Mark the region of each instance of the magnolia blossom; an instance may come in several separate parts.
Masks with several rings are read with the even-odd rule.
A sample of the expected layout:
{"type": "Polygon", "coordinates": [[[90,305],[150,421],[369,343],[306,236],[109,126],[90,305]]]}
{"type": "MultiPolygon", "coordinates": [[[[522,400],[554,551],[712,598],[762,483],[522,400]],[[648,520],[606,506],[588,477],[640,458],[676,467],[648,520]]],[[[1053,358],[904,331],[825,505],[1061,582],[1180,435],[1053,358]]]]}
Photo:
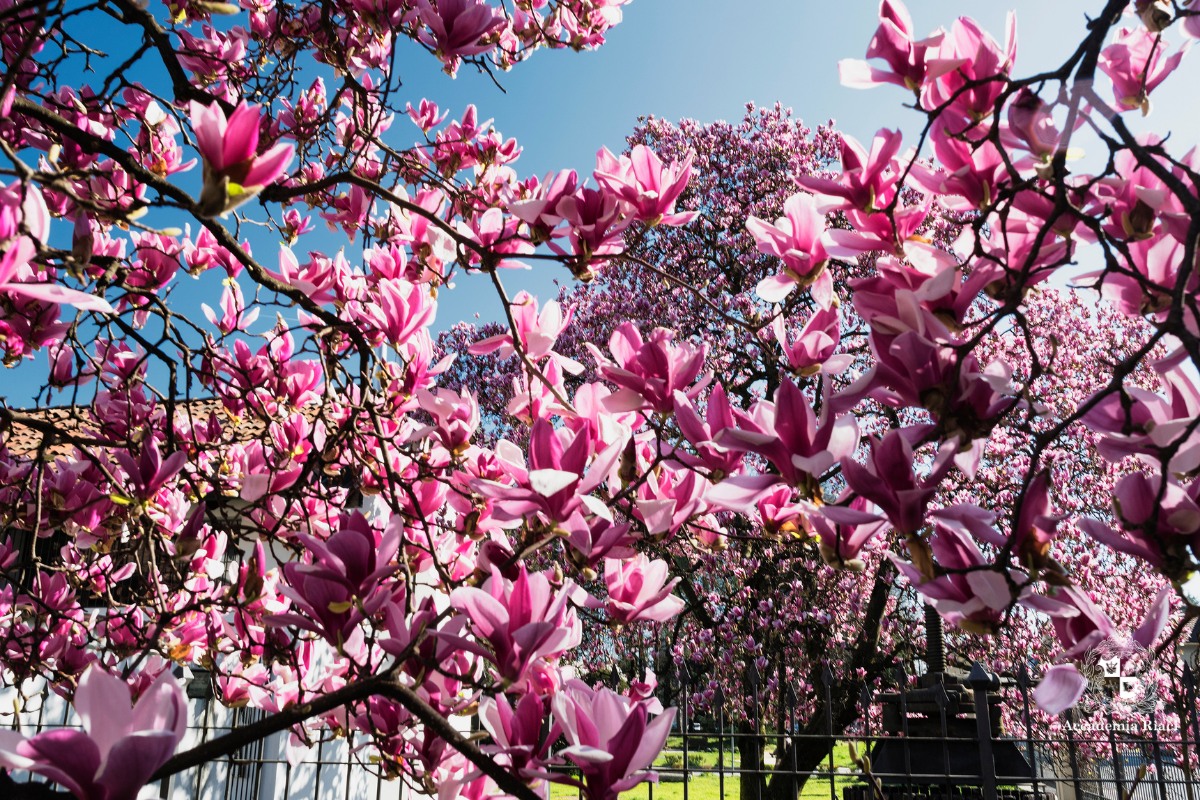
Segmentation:
{"type": "Polygon", "coordinates": [[[684,607],[683,600],[669,593],[679,581],[679,577],[667,580],[668,566],[666,562],[658,559],[651,561],[643,554],[623,562],[615,559],[605,559],[605,580],[609,595],[607,608],[614,621],[621,623],[630,623],[640,620],[664,622],[676,616],[684,607]]]}
{"type": "Polygon", "coordinates": [[[682,225],[692,221],[698,215],[697,211],[674,213],[675,201],[687,186],[691,171],[692,155],[688,155],[682,163],[674,162],[665,167],[656,153],[643,145],[636,145],[629,156],[616,157],[604,147],[597,154],[596,180],[606,190],[629,204],[634,210],[638,219],[653,224],[682,225]]]}
{"type": "Polygon", "coordinates": [[[1141,27],[1121,30],[1113,43],[1102,51],[1097,64],[1113,82],[1114,95],[1119,111],[1140,109],[1144,117],[1152,107],[1148,96],[1178,66],[1192,43],[1188,40],[1173,54],[1165,58],[1167,44],[1155,33],[1141,27]]]}
{"type": "Polygon", "coordinates": [[[295,154],[295,146],[281,142],[260,155],[258,149],[261,112],[259,107],[240,103],[227,120],[219,102],[206,107],[192,100],[190,111],[198,149],[204,161],[204,185],[200,196],[198,212],[207,217],[223,215],[247,201],[286,172],[295,154]]]}
{"type": "Polygon", "coordinates": [[[813,295],[824,308],[828,308],[832,298],[832,279],[825,269],[828,257],[821,238],[825,230],[824,215],[817,210],[815,198],[806,194],[795,194],[787,200],[784,207],[784,215],[771,224],[752,216],[747,219],[746,228],[755,237],[760,251],[780,258],[784,265],[784,273],[759,281],[756,291],[761,298],[772,303],[781,302],[794,288],[812,286],[813,295]]]}
{"type": "Polygon", "coordinates": [[[75,692],[74,705],[83,725],[83,730],[67,728],[49,730],[28,738],[13,730],[0,730],[0,764],[10,769],[34,772],[60,784],[81,800],[134,800],[151,775],[173,754],[187,727],[187,703],[182,690],[168,668],[143,693],[132,709],[129,685],[95,665],[84,671],[75,692]]]}

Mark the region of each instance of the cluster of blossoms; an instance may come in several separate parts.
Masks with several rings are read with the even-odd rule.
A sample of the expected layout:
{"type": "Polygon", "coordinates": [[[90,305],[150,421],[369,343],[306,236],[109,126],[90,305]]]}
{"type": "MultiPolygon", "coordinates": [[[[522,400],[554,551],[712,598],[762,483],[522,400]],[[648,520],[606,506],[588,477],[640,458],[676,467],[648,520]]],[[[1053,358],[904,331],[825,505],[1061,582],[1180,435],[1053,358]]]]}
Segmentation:
{"type": "MultiPolygon", "coordinates": [[[[928,118],[918,146],[904,152],[900,133],[882,129],[868,146],[823,129],[805,170],[780,165],[788,196],[724,221],[757,250],[736,283],[699,284],[691,267],[658,268],[645,254],[721,203],[700,207],[698,154],[635,143],[626,155],[600,150],[590,186],[572,170],[519,179],[520,148],[469,108],[456,120],[427,99],[399,110],[395,38],[409,38],[452,74],[464,64],[507,69],[539,47],[594,47],[620,18],[620,2],[548,0],[502,9],[480,0],[315,4],[170,2],[167,28],[133,0],[111,0],[139,43],[100,89],[63,85],[54,51],[75,52],[48,5],[13,7],[0,45],[6,66],[0,130],[10,162],[0,192],[0,332],[6,363],[44,375],[44,396],[68,395],[69,409],[0,410],[0,637],[4,687],[42,678],[73,699],[83,730],[0,737],[0,765],[43,774],[83,800],[132,797],[145,782],[182,770],[183,703],[173,666],[204,667],[221,703],[264,709],[290,734],[289,759],[328,736],[369,736],[378,769],[439,797],[545,796],[550,782],[574,784],[592,800],[610,800],[645,779],[675,720],[646,672],[614,691],[581,669],[585,629],[649,628],[718,606],[662,557],[674,547],[713,567],[738,537],[797,544],[822,571],[821,606],[741,595],[709,634],[773,626],[793,642],[865,607],[879,626],[894,573],[963,635],[1001,637],[1028,620],[1044,620],[1058,638],[1035,698],[1051,714],[1073,705],[1085,687],[1075,663],[1121,629],[1086,593],[1091,549],[1134,559],[1145,572],[1136,642],[1165,651],[1200,609],[1200,391],[1191,377],[1199,354],[1197,151],[1175,158],[1160,138],[1130,134],[1120,113],[1149,109],[1149,95],[1181,62],[1162,35],[1176,22],[1191,37],[1198,17],[1149,3],[1104,47],[1125,3],[1114,0],[1092,26],[1090,58],[1069,61],[1056,76],[1065,92],[1047,104],[1038,79],[1015,80],[1015,16],[1002,46],[967,17],[918,41],[904,6],[885,0],[867,56],[887,63],[842,62],[847,85],[899,84],[928,118]],[[1127,322],[1134,340],[1114,344],[1108,369],[1071,408],[1053,408],[1044,285],[1088,243],[1105,252],[1105,268],[1085,278],[1127,322]],[[741,331],[722,340],[661,317],[615,313],[604,337],[578,336],[583,303],[506,295],[501,270],[533,262],[560,267],[584,285],[635,271],[705,311],[699,329],[741,331]],[[508,325],[449,354],[431,336],[439,298],[458,272],[486,273],[502,296],[508,325]],[[1079,438],[1113,464],[1112,506],[1081,509],[1060,480],[1079,438]],[[1113,156],[1102,175],[1068,174],[1070,140],[1084,118],[1112,128],[1113,156]],[[456,354],[508,365],[506,403],[451,384],[456,354]],[[203,303],[201,322],[175,282],[224,275],[219,311],[203,303]],[[303,203],[362,253],[320,250],[303,203]],[[405,150],[384,141],[402,111],[423,139],[405,150]],[[478,747],[447,720],[476,712],[491,741],[478,747]],[[251,254],[257,226],[284,241],[267,266],[251,254]],[[171,81],[140,86],[124,79],[154,59],[171,81]],[[836,607],[870,569],[872,598],[836,607]],[[171,177],[201,164],[195,198],[171,177]],[[305,90],[294,83],[300,68],[322,72],[305,90]],[[183,213],[187,229],[150,227],[183,213]],[[1111,97],[1094,82],[1097,68],[1112,80],[1111,97]],[[247,14],[246,28],[212,19],[247,14]]],[[[767,666],[762,640],[747,637],[737,669],[767,666]]],[[[763,566],[756,555],[732,567],[743,578],[763,566]]],[[[846,679],[868,679],[851,660],[846,679]]]]}

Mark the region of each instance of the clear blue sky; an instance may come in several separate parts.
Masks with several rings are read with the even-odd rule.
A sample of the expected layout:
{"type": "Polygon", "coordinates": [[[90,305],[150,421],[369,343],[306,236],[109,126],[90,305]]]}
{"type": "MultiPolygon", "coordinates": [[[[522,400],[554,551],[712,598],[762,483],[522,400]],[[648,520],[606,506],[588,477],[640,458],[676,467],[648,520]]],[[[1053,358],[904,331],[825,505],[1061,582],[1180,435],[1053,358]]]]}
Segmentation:
{"type": "MultiPolygon", "coordinates": [[[[839,85],[836,62],[845,57],[861,58],[877,23],[875,0],[635,0],[624,8],[625,21],[610,32],[608,43],[595,52],[542,51],[500,78],[504,93],[486,76],[464,70],[453,80],[438,71],[437,61],[407,41],[399,44],[406,97],[415,104],[425,96],[458,117],[470,102],[504,134],[518,139],[525,151],[515,167],[522,177],[568,167],[589,176],[599,147],[621,150],[639,115],[651,114],[672,120],[688,117],[704,122],[740,119],[747,100],[765,106],[780,101],[811,126],[833,119],[840,129],[866,142],[879,127],[901,127],[911,140],[922,118],[900,106],[912,97],[897,87],[886,86],[863,92],[839,85]]],[[[919,36],[969,14],[1002,42],[1006,9],[1017,9],[1019,45],[1015,75],[1026,75],[1059,65],[1085,35],[1085,13],[1098,13],[1103,0],[911,0],[909,7],[919,36]]],[[[1180,154],[1200,139],[1200,124],[1194,89],[1200,70],[1194,56],[1154,94],[1155,112],[1144,122],[1131,113],[1124,118],[1135,127],[1171,131],[1180,154]]],[[[495,320],[502,311],[489,283],[479,278],[461,278],[455,291],[442,291],[436,329],[441,330],[461,319],[495,320]]],[[[528,288],[544,300],[555,294],[554,279],[570,280],[565,270],[551,265],[527,273],[509,272],[504,276],[511,289],[528,288]]],[[[18,406],[27,402],[41,367],[0,372],[0,394],[18,406]]],[[[220,297],[219,276],[207,276],[196,285],[183,286],[174,299],[198,316],[201,300],[215,307],[220,297]]],[[[415,142],[419,131],[401,114],[388,135],[397,146],[415,142]]],[[[345,237],[314,234],[301,244],[336,251],[345,237]]],[[[254,239],[256,255],[273,267],[276,242],[254,239]]],[[[351,246],[346,255],[358,264],[361,252],[351,246]]],[[[154,77],[134,76],[152,85],[154,77]]]]}

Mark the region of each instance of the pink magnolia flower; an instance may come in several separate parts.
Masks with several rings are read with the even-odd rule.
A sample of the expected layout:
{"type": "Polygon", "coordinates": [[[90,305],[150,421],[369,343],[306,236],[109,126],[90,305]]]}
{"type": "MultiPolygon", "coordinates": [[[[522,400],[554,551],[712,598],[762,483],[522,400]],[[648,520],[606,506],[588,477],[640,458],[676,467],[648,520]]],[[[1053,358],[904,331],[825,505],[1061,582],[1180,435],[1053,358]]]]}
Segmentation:
{"type": "Polygon", "coordinates": [[[36,254],[37,248],[29,238],[22,236],[11,243],[5,253],[0,256],[0,292],[27,297],[50,304],[69,304],[86,311],[96,311],[112,314],[115,310],[104,298],[62,286],[56,283],[31,283],[21,279],[34,276],[31,261],[36,254]]]}
{"type": "MultiPolygon", "coordinates": [[[[1059,657],[1078,661],[1084,659],[1089,652],[1107,640],[1116,640],[1119,650],[1134,649],[1120,647],[1121,639],[1113,622],[1084,591],[1074,586],[1060,587],[1054,596],[1032,596],[1023,600],[1023,604],[1049,615],[1058,638],[1063,647],[1059,657]]],[[[1073,663],[1067,662],[1050,667],[1034,691],[1034,699],[1040,709],[1051,714],[1058,714],[1075,704],[1086,690],[1087,680],[1073,663]]],[[[1145,616],[1128,640],[1144,649],[1151,649],[1169,620],[1172,587],[1164,586],[1150,606],[1145,616]]]]}
{"type": "Polygon", "coordinates": [[[865,467],[849,458],[843,458],[841,462],[843,474],[849,487],[858,494],[873,502],[882,509],[895,529],[901,533],[910,534],[920,531],[924,524],[926,509],[941,481],[953,465],[952,458],[956,449],[952,441],[941,447],[929,473],[924,479],[919,480],[914,473],[914,456],[912,444],[928,432],[927,425],[890,430],[882,439],[870,437],[870,451],[865,467]]]}
{"type": "Polygon", "coordinates": [[[135,498],[144,502],[153,498],[157,492],[180,472],[187,461],[187,453],[181,450],[171,454],[164,462],[161,458],[158,441],[152,437],[143,442],[139,459],[135,460],[131,454],[123,451],[114,452],[113,457],[125,472],[135,498]]]}
{"type": "Polygon", "coordinates": [[[449,110],[440,113],[437,104],[426,99],[422,99],[417,110],[412,108],[411,103],[406,104],[406,110],[412,120],[423,132],[427,132],[441,123],[448,116],[449,110]]]}
{"type": "Polygon", "coordinates": [[[852,360],[851,355],[833,356],[840,340],[840,320],[838,311],[832,307],[818,309],[805,324],[796,340],[790,344],[782,315],[776,317],[772,329],[792,368],[802,377],[808,377],[825,369],[834,374],[838,374],[849,366],[852,360]]]}
{"type": "MultiPolygon", "coordinates": [[[[970,125],[985,119],[994,111],[995,102],[1005,88],[1008,75],[1015,61],[1017,43],[1015,11],[1009,11],[1006,20],[1006,39],[1003,48],[971,18],[959,17],[934,51],[927,54],[927,68],[938,77],[925,83],[921,99],[922,107],[931,111],[949,103],[948,113],[941,116],[943,125],[955,125],[954,115],[961,115],[970,125]],[[979,85],[966,89],[967,84],[979,81],[979,85]]],[[[959,133],[964,126],[960,123],[954,131],[959,133]]]]}
{"type": "Polygon", "coordinates": [[[221,304],[222,314],[219,318],[208,304],[201,304],[202,310],[211,323],[217,327],[222,333],[229,334],[239,330],[243,330],[259,318],[260,309],[256,307],[246,313],[244,299],[240,287],[236,281],[228,280],[222,295],[221,304]]]}
{"type": "Polygon", "coordinates": [[[628,523],[614,523],[597,516],[591,521],[586,520],[582,514],[576,512],[559,526],[568,534],[564,540],[570,546],[566,553],[568,560],[589,580],[595,578],[595,568],[603,558],[625,559],[633,557],[637,552],[631,547],[639,538],[631,533],[632,526],[628,523]]]}
{"type": "Polygon", "coordinates": [[[1029,579],[1015,570],[1009,570],[1007,576],[987,567],[990,563],[979,550],[962,525],[955,520],[938,519],[929,546],[938,566],[950,572],[935,576],[926,573],[927,566],[903,562],[896,554],[888,553],[892,561],[913,586],[947,621],[965,631],[980,634],[995,633],[1005,609],[1015,600],[1008,580],[1020,586],[1029,579]]]}
{"type": "Polygon", "coordinates": [[[1177,68],[1192,43],[1188,40],[1172,55],[1163,60],[1167,47],[1158,35],[1142,27],[1130,29],[1122,29],[1112,44],[1102,50],[1097,64],[1112,80],[1118,111],[1141,109],[1144,117],[1151,109],[1149,95],[1169,74],[1177,68]]]}
{"type": "Polygon", "coordinates": [[[210,217],[226,213],[245,202],[285,173],[294,156],[294,145],[279,143],[261,155],[257,153],[261,113],[259,107],[240,103],[227,120],[219,103],[215,102],[208,108],[192,100],[191,115],[197,146],[204,161],[204,183],[198,209],[201,215],[210,217]]]}
{"type": "Polygon", "coordinates": [[[563,170],[557,173],[547,173],[545,179],[536,185],[536,190],[532,196],[509,204],[511,213],[528,224],[535,240],[544,241],[555,236],[562,236],[554,230],[564,219],[557,213],[558,201],[573,194],[577,191],[578,177],[574,170],[563,170]]]}
{"type": "MultiPolygon", "coordinates": [[[[570,323],[572,312],[569,308],[564,316],[560,304],[555,300],[547,301],[539,314],[537,307],[537,298],[522,290],[512,300],[510,307],[522,348],[528,358],[536,362],[548,357],[557,362],[567,372],[578,376],[583,370],[583,366],[574,360],[555,352],[553,347],[557,339],[570,323]]],[[[467,351],[474,356],[499,351],[499,358],[507,358],[515,353],[512,331],[483,339],[470,346],[467,351]]]]}
{"type": "Polygon", "coordinates": [[[785,535],[797,535],[803,529],[806,533],[809,526],[808,515],[809,509],[805,501],[793,501],[794,490],[788,486],[778,485],[758,499],[756,505],[759,517],[767,534],[781,538],[785,535]]]}
{"type": "Polygon", "coordinates": [[[457,637],[447,639],[469,652],[474,652],[492,663],[499,678],[508,686],[522,683],[536,660],[551,659],[580,643],[583,631],[576,613],[567,601],[583,599],[584,594],[569,578],[558,591],[553,591],[546,573],[529,574],[522,562],[516,580],[505,579],[495,564],[490,577],[481,588],[466,586],[454,590],[450,597],[450,605],[470,618],[472,632],[489,647],[457,637]]]}
{"type": "Polygon", "coordinates": [[[544,701],[533,691],[522,695],[514,711],[506,695],[486,696],[479,701],[479,718],[482,725],[490,733],[495,744],[481,748],[498,758],[499,762],[516,770],[523,778],[533,779],[541,776],[540,767],[549,760],[549,748],[558,737],[560,730],[557,726],[544,730],[543,725],[544,713],[544,701]]]}
{"type": "Polygon", "coordinates": [[[1140,558],[1167,574],[1175,576],[1190,563],[1189,550],[1200,547],[1200,507],[1197,503],[1200,480],[1185,487],[1169,476],[1164,488],[1162,476],[1156,473],[1148,475],[1139,472],[1124,476],[1113,489],[1113,509],[1122,529],[1120,533],[1093,519],[1081,518],[1075,523],[1094,539],[1118,551],[1140,558]]]}
{"type": "Polygon", "coordinates": [[[513,487],[478,477],[469,483],[477,493],[497,501],[495,516],[502,521],[518,520],[528,515],[541,514],[548,522],[559,522],[568,519],[572,513],[591,500],[584,499],[603,483],[624,448],[624,440],[615,441],[596,454],[596,437],[589,425],[574,431],[564,427],[556,429],[547,419],[539,417],[533,423],[530,435],[528,472],[514,463],[512,469],[520,484],[513,487]]]}
{"type": "Polygon", "coordinates": [[[856,209],[867,213],[885,207],[891,202],[900,173],[894,161],[902,141],[902,132],[880,129],[873,139],[869,154],[855,138],[840,134],[842,175],[836,180],[804,175],[796,176],[796,182],[823,201],[817,210],[823,214],[833,210],[856,209]]]}
{"type": "Polygon", "coordinates": [[[417,0],[421,21],[428,26],[431,36],[422,32],[443,59],[448,60],[456,56],[472,56],[487,52],[496,46],[495,42],[480,43],[480,39],[494,32],[505,25],[506,19],[503,13],[483,0],[438,0],[436,9],[426,0],[417,0]]]}
{"type": "Polygon", "coordinates": [[[934,152],[943,169],[939,170],[914,162],[910,174],[912,181],[922,188],[939,196],[939,203],[953,210],[987,209],[997,199],[999,187],[1010,179],[1007,167],[999,151],[991,141],[965,141],[954,136],[943,127],[937,126],[931,136],[934,152]],[[963,198],[959,202],[947,195],[963,198]]]}
{"type": "Polygon", "coordinates": [[[437,303],[426,286],[412,283],[404,279],[381,279],[378,283],[378,306],[382,312],[384,324],[382,330],[388,342],[398,346],[405,343],[421,329],[433,323],[437,308],[437,303]]]}
{"type": "Polygon", "coordinates": [[[828,308],[832,299],[832,279],[825,269],[828,258],[822,239],[826,227],[824,216],[816,207],[816,201],[810,194],[798,193],[788,198],[784,206],[784,216],[777,219],[773,225],[753,216],[747,218],[746,227],[755,239],[760,252],[780,258],[784,265],[784,272],[761,280],[755,289],[759,297],[770,303],[779,303],[795,288],[812,286],[812,294],[824,308],[828,308]]]}
{"type": "Polygon", "coordinates": [[[588,800],[617,800],[620,794],[645,781],[658,779],[656,773],[646,771],[664,747],[677,711],[673,707],[650,721],[645,701],[635,701],[604,687],[593,689],[577,680],[569,680],[552,700],[555,721],[570,745],[560,752],[575,762],[582,774],[582,781],[560,773],[552,774],[550,780],[580,787],[588,800]]]}
{"type": "MultiPolygon", "coordinates": [[[[568,240],[572,248],[572,253],[584,262],[596,256],[617,254],[623,250],[622,232],[632,223],[634,217],[626,215],[627,205],[613,194],[581,186],[574,193],[562,197],[555,208],[555,214],[568,224],[568,240]]],[[[569,265],[580,280],[589,280],[598,265],[586,265],[578,263],[569,265]]],[[[558,255],[568,255],[567,251],[552,241],[549,247],[558,255]]]]}
{"type": "Polygon", "coordinates": [[[922,40],[914,40],[914,27],[907,8],[898,0],[881,0],[878,14],[880,23],[868,47],[866,58],[883,58],[891,68],[890,72],[876,68],[861,60],[845,59],[838,63],[841,84],[853,88],[870,88],[885,83],[899,85],[918,92],[927,79],[927,52],[941,43],[946,32],[940,28],[922,40]]]}
{"type": "Polygon", "coordinates": [[[1200,392],[1185,369],[1188,357],[1185,349],[1181,348],[1162,360],[1150,362],[1166,386],[1168,396],[1164,397],[1136,386],[1122,387],[1121,392],[1106,394],[1088,412],[1082,419],[1089,428],[1108,434],[1099,442],[1098,451],[1109,461],[1119,461],[1128,455],[1141,454],[1157,457],[1162,449],[1174,445],[1176,449],[1167,466],[1169,473],[1188,474],[1200,466],[1200,432],[1192,430],[1196,417],[1200,415],[1200,392]]]}
{"type": "Polygon", "coordinates": [[[442,446],[455,455],[461,455],[470,445],[470,440],[480,422],[480,412],[475,394],[464,388],[456,395],[451,389],[439,388],[432,392],[419,388],[417,392],[418,401],[423,409],[434,417],[436,422],[435,429],[442,446]]]}
{"type": "Polygon", "coordinates": [[[735,473],[744,459],[743,453],[717,443],[716,439],[725,429],[734,427],[735,422],[732,409],[722,384],[716,383],[709,396],[703,421],[692,403],[692,399],[677,389],[674,394],[674,408],[676,420],[682,434],[696,450],[695,457],[677,449],[673,456],[691,467],[704,466],[709,469],[709,478],[715,482],[735,473]]]}
{"type": "Polygon", "coordinates": [[[871,505],[864,497],[855,497],[847,506],[837,505],[824,505],[819,507],[807,502],[801,501],[809,525],[818,538],[819,551],[827,565],[860,573],[865,567],[859,556],[864,546],[882,534],[887,528],[887,521],[867,510],[871,505]]]}
{"type": "Polygon", "coordinates": [[[653,328],[648,340],[644,340],[637,326],[630,321],[615,329],[610,338],[608,346],[616,362],[608,360],[593,343],[585,343],[597,362],[601,376],[621,387],[618,392],[604,399],[603,405],[610,412],[650,410],[668,414],[674,409],[674,391],[679,390],[692,398],[701,391],[706,381],[691,385],[703,368],[708,349],[706,344],[696,345],[690,342],[674,343],[675,332],[665,328],[653,328]]]}
{"type": "MultiPolygon", "coordinates": [[[[824,404],[819,417],[813,410],[806,396],[788,377],[784,377],[771,402],[763,400],[756,402],[749,414],[735,409],[738,427],[726,429],[718,440],[721,445],[734,449],[758,453],[772,462],[779,471],[780,479],[794,487],[801,487],[818,478],[839,461],[848,462],[858,446],[859,433],[856,419],[851,413],[833,417],[829,401],[824,404]]],[[[826,392],[831,388],[827,378],[826,392]]]]}
{"type": "Polygon", "coordinates": [[[675,202],[686,187],[690,177],[693,154],[689,153],[682,163],[675,161],[666,167],[654,151],[640,144],[635,146],[629,156],[622,155],[619,159],[604,147],[598,153],[594,176],[603,189],[625,201],[634,209],[637,219],[652,225],[661,223],[670,226],[687,224],[697,217],[698,211],[674,213],[675,202]]]}
{"type": "Polygon", "coordinates": [[[43,776],[66,788],[81,800],[134,800],[154,772],[169,759],[186,732],[187,704],[184,694],[169,670],[164,670],[131,709],[129,685],[93,664],[81,677],[74,698],[75,709],[82,721],[83,730],[65,728],[46,731],[30,738],[11,730],[0,730],[0,763],[10,769],[27,770],[43,776]]]}
{"type": "Polygon", "coordinates": [[[605,559],[605,581],[608,591],[607,609],[615,622],[626,624],[641,620],[664,622],[676,616],[684,607],[684,602],[670,592],[678,582],[678,578],[667,580],[669,568],[667,562],[660,559],[650,561],[643,553],[627,560],[605,559]]]}
{"type": "Polygon", "coordinates": [[[689,519],[707,510],[706,495],[710,487],[709,482],[695,471],[689,469],[675,470],[665,465],[649,475],[639,488],[635,515],[643,521],[650,535],[657,537],[675,534],[689,519]]]}

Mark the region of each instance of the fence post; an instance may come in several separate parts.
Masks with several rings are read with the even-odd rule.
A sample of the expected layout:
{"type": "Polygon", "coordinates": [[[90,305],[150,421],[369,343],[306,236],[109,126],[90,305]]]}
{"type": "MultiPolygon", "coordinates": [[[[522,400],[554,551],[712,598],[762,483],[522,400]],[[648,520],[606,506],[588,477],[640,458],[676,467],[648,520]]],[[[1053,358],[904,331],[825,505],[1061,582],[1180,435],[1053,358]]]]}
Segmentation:
{"type": "Polygon", "coordinates": [[[946,790],[946,800],[951,800],[953,793],[952,789],[953,785],[950,770],[950,762],[948,746],[948,734],[947,711],[946,707],[948,699],[943,683],[935,683],[932,688],[932,692],[940,713],[941,729],[941,735],[940,739],[943,753],[946,790]]]}
{"type": "MultiPolygon", "coordinates": [[[[760,711],[757,691],[759,680],[759,676],[756,663],[752,660],[747,671],[746,676],[749,687],[754,712],[753,719],[752,749],[754,756],[754,764],[753,779],[755,783],[755,795],[757,800],[762,800],[763,766],[763,754],[761,750],[761,726],[760,711]]],[[[742,773],[742,781],[746,773],[743,756],[742,773]]]]}
{"type": "Polygon", "coordinates": [[[1031,718],[1029,704],[1029,695],[1031,680],[1026,665],[1022,662],[1017,678],[1017,684],[1022,696],[1023,704],[1024,723],[1026,731],[1028,752],[1030,759],[1034,800],[1038,800],[1039,790],[1039,782],[1038,755],[1032,732],[1031,718]]]}
{"type": "MultiPolygon", "coordinates": [[[[1188,738],[1191,733],[1189,728],[1195,715],[1194,711],[1195,707],[1194,698],[1196,685],[1190,666],[1185,662],[1182,669],[1183,696],[1178,714],[1180,727],[1181,751],[1187,791],[1188,800],[1193,800],[1191,757],[1189,753],[1188,738]]],[[[1195,747],[1200,748],[1200,743],[1194,737],[1192,742],[1195,747]]]]}
{"type": "Polygon", "coordinates": [[[1118,799],[1124,795],[1124,771],[1117,745],[1114,727],[1114,722],[1111,705],[1112,701],[1112,693],[1110,689],[1105,689],[1106,701],[1106,713],[1108,732],[1112,758],[1113,772],[1118,799]]]}
{"type": "Polygon", "coordinates": [[[719,794],[720,800],[724,800],[725,795],[724,782],[724,752],[723,748],[724,742],[724,711],[725,697],[719,684],[714,693],[712,702],[717,708],[718,734],[718,763],[719,794]]]}
{"type": "Polygon", "coordinates": [[[834,675],[826,661],[822,673],[822,680],[824,687],[827,723],[827,734],[829,738],[829,775],[831,800],[836,800],[834,752],[834,732],[833,717],[834,713],[831,690],[834,679],[834,675]]]}
{"type": "Polygon", "coordinates": [[[1083,796],[1073,731],[1074,723],[1074,712],[1073,708],[1066,709],[1066,729],[1068,744],[1069,761],[1071,768],[1075,800],[1081,800],[1083,796]]]}
{"type": "Polygon", "coordinates": [[[973,690],[983,788],[984,800],[997,800],[997,786],[993,753],[992,749],[990,711],[988,701],[988,690],[992,683],[991,677],[977,660],[966,680],[973,690]]]}
{"type": "Polygon", "coordinates": [[[871,753],[871,725],[870,712],[873,696],[869,685],[864,684],[859,700],[864,726],[865,734],[862,740],[863,752],[860,757],[867,756],[869,757],[871,753]]]}
{"type": "Polygon", "coordinates": [[[689,795],[690,769],[688,737],[689,733],[688,722],[688,684],[690,680],[690,675],[686,667],[686,663],[681,663],[677,672],[677,677],[680,683],[682,701],[680,705],[680,728],[682,736],[683,762],[683,800],[688,800],[689,795]]]}
{"type": "Polygon", "coordinates": [[[903,740],[903,750],[905,773],[905,788],[911,794],[912,788],[911,756],[909,738],[909,729],[907,713],[907,683],[908,677],[901,663],[896,670],[896,678],[899,689],[901,728],[903,740]]]}
{"type": "Polygon", "coordinates": [[[786,696],[786,700],[788,707],[788,712],[787,716],[788,722],[787,738],[786,742],[790,742],[789,749],[791,753],[791,778],[792,792],[790,796],[793,800],[798,796],[797,777],[797,758],[798,742],[795,738],[796,734],[796,710],[798,702],[798,698],[793,685],[789,683],[786,696]]]}
{"type": "Polygon", "coordinates": [[[1150,715],[1150,720],[1152,744],[1156,770],[1156,774],[1160,800],[1167,800],[1167,793],[1165,781],[1164,768],[1160,743],[1157,727],[1157,716],[1153,710],[1150,715]]]}

